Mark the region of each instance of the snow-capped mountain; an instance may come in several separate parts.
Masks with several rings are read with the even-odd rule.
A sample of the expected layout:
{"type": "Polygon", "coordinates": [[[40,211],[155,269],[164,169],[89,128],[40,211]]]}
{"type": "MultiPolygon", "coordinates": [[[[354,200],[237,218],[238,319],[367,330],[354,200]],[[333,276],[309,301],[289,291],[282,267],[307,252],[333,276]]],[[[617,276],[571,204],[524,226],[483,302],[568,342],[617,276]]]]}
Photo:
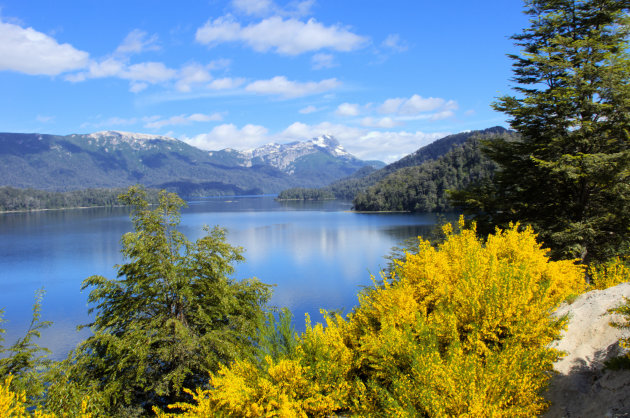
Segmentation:
{"type": "Polygon", "coordinates": [[[80,135],[74,134],[69,136],[75,138],[79,137],[86,140],[89,145],[108,145],[111,147],[116,148],[122,145],[127,145],[136,150],[148,149],[157,147],[159,141],[167,141],[173,143],[177,142],[179,140],[173,138],[164,136],[130,132],[114,131],[108,130],[85,135],[80,135]]]}
{"type": "Polygon", "coordinates": [[[366,165],[380,166],[378,162],[367,163],[358,159],[346,151],[340,143],[333,137],[329,135],[323,135],[306,141],[283,144],[272,143],[264,145],[258,148],[242,151],[226,149],[210,154],[216,157],[222,157],[231,160],[244,167],[251,167],[255,165],[265,164],[276,168],[288,174],[295,174],[304,168],[305,164],[311,166],[316,158],[330,163],[334,161],[341,166],[347,165],[356,169],[366,165]]]}
{"type": "Polygon", "coordinates": [[[116,131],[104,131],[90,134],[59,135],[11,133],[0,133],[0,185],[58,191],[100,187],[123,187],[138,183],[151,187],[172,189],[183,195],[247,194],[274,193],[290,187],[319,187],[351,174],[361,167],[372,164],[357,159],[349,154],[330,136],[289,144],[270,144],[257,149],[243,152],[232,150],[209,152],[192,146],[180,140],[162,136],[116,131]]]}

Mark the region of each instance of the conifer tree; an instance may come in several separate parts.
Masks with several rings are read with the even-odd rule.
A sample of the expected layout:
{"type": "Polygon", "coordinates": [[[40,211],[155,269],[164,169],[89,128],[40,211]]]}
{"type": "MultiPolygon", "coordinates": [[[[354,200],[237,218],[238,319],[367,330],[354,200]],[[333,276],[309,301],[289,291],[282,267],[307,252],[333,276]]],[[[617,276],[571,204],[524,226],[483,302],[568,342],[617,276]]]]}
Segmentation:
{"type": "Polygon", "coordinates": [[[207,235],[192,243],[177,229],[180,219],[180,209],[185,203],[173,193],[161,192],[158,207],[152,208],[147,204],[145,191],[133,186],[120,200],[133,207],[132,218],[135,231],[125,234],[122,239],[122,252],[127,262],[118,266],[118,280],[111,280],[101,276],[92,276],[84,281],[83,288],[91,288],[88,301],[94,305],[95,319],[90,325],[94,334],[78,347],[69,372],[71,381],[78,381],[85,387],[95,387],[108,401],[108,414],[129,415],[147,412],[153,406],[184,399],[182,389],[203,386],[210,371],[216,371],[219,366],[252,353],[258,326],[264,319],[263,307],[270,297],[269,287],[255,280],[233,281],[228,276],[234,271],[233,263],[243,260],[240,249],[225,242],[225,233],[221,228],[206,229],[207,235]]]}
{"type": "Polygon", "coordinates": [[[481,226],[486,225],[488,233],[496,226],[505,227],[509,222],[518,220],[534,227],[555,258],[580,258],[586,262],[604,260],[629,250],[630,246],[630,62],[628,51],[630,3],[624,0],[526,0],[526,13],[531,16],[531,26],[513,38],[522,49],[520,55],[512,55],[516,96],[501,96],[493,107],[509,115],[511,127],[521,135],[516,139],[487,141],[485,151],[499,166],[492,181],[454,194],[455,203],[474,213],[481,226]]]}

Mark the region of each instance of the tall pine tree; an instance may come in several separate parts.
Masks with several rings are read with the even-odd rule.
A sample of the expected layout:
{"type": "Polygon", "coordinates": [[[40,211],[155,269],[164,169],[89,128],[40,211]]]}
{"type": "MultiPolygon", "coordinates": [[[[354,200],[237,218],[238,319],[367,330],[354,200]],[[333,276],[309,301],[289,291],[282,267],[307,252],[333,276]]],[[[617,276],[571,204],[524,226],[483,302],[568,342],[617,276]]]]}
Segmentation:
{"type": "Polygon", "coordinates": [[[455,203],[476,214],[477,220],[489,230],[496,226],[505,227],[509,222],[518,220],[534,227],[555,258],[580,258],[586,262],[602,260],[628,251],[630,246],[630,63],[628,52],[630,2],[626,0],[526,0],[526,13],[530,15],[531,26],[512,38],[522,49],[520,55],[512,55],[516,96],[501,96],[493,106],[510,116],[510,126],[520,134],[517,139],[499,139],[485,144],[485,152],[499,167],[491,182],[454,194],[455,203]]]}

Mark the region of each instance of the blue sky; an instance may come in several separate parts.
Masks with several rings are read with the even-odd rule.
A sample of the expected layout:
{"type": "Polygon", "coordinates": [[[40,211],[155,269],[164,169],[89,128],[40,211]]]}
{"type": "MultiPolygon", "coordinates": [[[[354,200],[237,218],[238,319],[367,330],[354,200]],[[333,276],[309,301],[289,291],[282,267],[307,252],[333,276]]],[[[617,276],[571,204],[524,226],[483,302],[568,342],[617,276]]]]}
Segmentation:
{"type": "Polygon", "coordinates": [[[495,97],[510,93],[511,63],[505,54],[517,52],[509,37],[528,25],[521,0],[444,1],[414,0],[389,1],[355,0],[330,1],[216,0],[175,2],[147,0],[118,1],[0,0],[0,131],[64,134],[117,130],[172,136],[209,151],[226,148],[247,149],[271,142],[283,143],[326,134],[336,136],[348,151],[361,158],[391,162],[448,133],[507,124],[505,115],[493,111],[490,106],[495,97]]]}

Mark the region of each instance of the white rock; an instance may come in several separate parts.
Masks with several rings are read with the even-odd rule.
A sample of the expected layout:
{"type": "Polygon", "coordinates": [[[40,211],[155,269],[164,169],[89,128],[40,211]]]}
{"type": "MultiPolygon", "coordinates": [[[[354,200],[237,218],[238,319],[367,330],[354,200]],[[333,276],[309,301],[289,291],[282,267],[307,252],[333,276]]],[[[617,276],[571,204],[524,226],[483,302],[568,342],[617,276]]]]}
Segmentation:
{"type": "Polygon", "coordinates": [[[613,371],[604,369],[604,362],[626,352],[617,342],[622,338],[630,336],[630,330],[615,328],[610,325],[611,321],[623,322],[623,317],[609,314],[608,310],[616,307],[624,303],[624,298],[630,298],[630,283],[624,283],[605,290],[595,290],[580,296],[571,304],[562,304],[554,315],[569,314],[569,323],[560,340],[554,343],[554,347],[568,354],[553,365],[556,372],[544,397],[552,403],[544,417],[630,417],[630,370],[613,371]]]}

